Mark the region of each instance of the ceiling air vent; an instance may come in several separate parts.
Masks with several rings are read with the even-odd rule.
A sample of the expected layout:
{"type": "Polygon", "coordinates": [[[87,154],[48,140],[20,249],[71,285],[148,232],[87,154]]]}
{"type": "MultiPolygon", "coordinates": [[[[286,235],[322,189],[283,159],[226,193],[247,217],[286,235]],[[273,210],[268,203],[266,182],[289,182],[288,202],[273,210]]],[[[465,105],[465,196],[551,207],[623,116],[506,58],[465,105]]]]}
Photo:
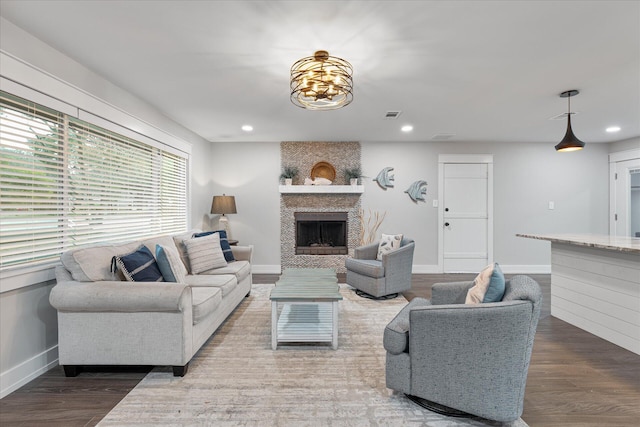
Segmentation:
{"type": "Polygon", "coordinates": [[[387,111],[385,115],[385,119],[397,119],[401,113],[401,111],[387,111]]]}
{"type": "Polygon", "coordinates": [[[452,133],[438,133],[440,134],[436,134],[431,137],[432,140],[441,140],[439,141],[445,140],[449,140],[451,139],[456,135],[452,133]]]}

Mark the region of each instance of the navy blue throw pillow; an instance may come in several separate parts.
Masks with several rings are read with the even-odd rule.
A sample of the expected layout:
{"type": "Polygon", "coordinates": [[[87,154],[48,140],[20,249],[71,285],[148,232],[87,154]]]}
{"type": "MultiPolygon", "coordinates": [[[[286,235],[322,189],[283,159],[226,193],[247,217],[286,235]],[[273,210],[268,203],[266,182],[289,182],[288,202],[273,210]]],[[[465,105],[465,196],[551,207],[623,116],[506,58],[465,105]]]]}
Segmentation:
{"type": "Polygon", "coordinates": [[[235,259],[229,243],[227,235],[225,230],[217,230],[215,231],[203,232],[194,234],[193,238],[194,237],[202,237],[210,235],[215,233],[219,233],[220,237],[220,246],[223,252],[224,257],[227,262],[235,261],[235,259]]]}
{"type": "Polygon", "coordinates": [[[127,255],[117,256],[113,257],[115,262],[128,281],[143,282],[159,282],[164,281],[162,274],[153,255],[147,247],[143,245],[135,251],[127,255]]]}

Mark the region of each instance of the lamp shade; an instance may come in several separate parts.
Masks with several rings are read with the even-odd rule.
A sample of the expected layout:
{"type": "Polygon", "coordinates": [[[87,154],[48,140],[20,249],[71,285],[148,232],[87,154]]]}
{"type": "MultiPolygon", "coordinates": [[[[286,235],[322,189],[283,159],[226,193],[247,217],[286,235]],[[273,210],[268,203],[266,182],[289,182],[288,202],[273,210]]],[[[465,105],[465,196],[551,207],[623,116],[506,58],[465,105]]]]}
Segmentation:
{"type": "Polygon", "coordinates": [[[560,97],[565,97],[568,99],[567,128],[565,135],[561,142],[555,146],[555,150],[559,152],[567,152],[580,150],[584,148],[585,143],[577,138],[574,134],[571,125],[571,115],[570,98],[579,94],[579,90],[571,90],[565,91],[560,94],[560,97]]]}
{"type": "Polygon", "coordinates": [[[235,196],[228,196],[223,194],[222,196],[214,196],[212,201],[211,210],[211,214],[233,214],[237,213],[235,200],[235,196]]]}
{"type": "Polygon", "coordinates": [[[569,113],[568,117],[567,130],[565,135],[561,142],[555,146],[556,151],[565,152],[572,151],[576,151],[585,147],[585,143],[577,138],[573,133],[571,126],[571,118],[569,113]]]}

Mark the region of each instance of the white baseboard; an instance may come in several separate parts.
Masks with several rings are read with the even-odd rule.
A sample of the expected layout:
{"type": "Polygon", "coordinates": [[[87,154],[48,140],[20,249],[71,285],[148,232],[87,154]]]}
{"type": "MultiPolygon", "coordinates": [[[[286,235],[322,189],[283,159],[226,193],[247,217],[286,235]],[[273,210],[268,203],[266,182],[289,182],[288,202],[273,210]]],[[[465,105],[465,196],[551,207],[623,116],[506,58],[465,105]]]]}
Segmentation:
{"type": "MultiPolygon", "coordinates": [[[[551,265],[506,265],[500,264],[502,271],[506,274],[551,274],[551,265]]],[[[252,265],[252,274],[281,274],[281,265],[252,265]]],[[[412,274],[440,274],[441,272],[438,265],[415,265],[414,263],[412,270],[412,274]]]]}
{"type": "Polygon", "coordinates": [[[412,274],[438,274],[440,273],[439,266],[437,265],[416,265],[414,264],[412,268],[412,274]]]}
{"type": "Polygon", "coordinates": [[[56,345],[14,367],[0,374],[0,400],[37,377],[58,365],[58,346],[56,345]]]}
{"type": "Polygon", "coordinates": [[[252,274],[281,274],[281,266],[279,265],[253,265],[251,266],[252,274]]]}
{"type": "Polygon", "coordinates": [[[551,265],[507,265],[499,264],[504,274],[551,274],[551,265]]]}

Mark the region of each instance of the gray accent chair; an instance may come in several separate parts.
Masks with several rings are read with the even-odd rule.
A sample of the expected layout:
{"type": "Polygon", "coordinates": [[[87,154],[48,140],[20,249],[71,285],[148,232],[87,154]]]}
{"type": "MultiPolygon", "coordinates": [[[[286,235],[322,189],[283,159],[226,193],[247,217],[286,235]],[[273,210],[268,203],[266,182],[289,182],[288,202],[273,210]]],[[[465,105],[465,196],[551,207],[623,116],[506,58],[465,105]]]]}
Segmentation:
{"type": "Polygon", "coordinates": [[[382,261],[376,260],[379,243],[374,243],[356,248],[353,258],[347,258],[345,262],[346,272],[346,283],[354,288],[374,297],[378,298],[402,292],[411,289],[411,281],[413,258],[415,244],[414,240],[403,237],[400,248],[382,255],[382,261]]]}
{"type": "Polygon", "coordinates": [[[388,388],[469,414],[496,421],[509,422],[518,419],[522,415],[526,381],[542,300],[541,290],[537,282],[528,276],[518,275],[506,281],[506,289],[502,302],[464,305],[467,290],[473,286],[473,282],[438,283],[432,286],[432,299],[413,298],[386,327],[384,333],[384,347],[386,351],[386,384],[388,388]]]}

